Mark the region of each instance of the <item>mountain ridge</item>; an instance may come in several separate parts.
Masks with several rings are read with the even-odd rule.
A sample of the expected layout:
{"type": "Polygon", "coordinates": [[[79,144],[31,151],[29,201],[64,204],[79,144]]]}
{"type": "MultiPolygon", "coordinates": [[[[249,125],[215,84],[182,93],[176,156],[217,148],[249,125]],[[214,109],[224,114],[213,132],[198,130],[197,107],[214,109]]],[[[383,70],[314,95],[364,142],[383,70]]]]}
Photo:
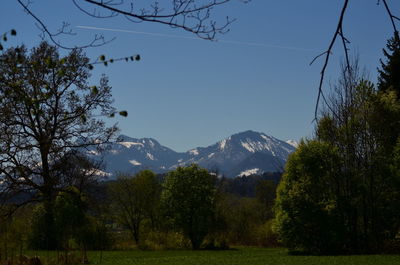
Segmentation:
{"type": "Polygon", "coordinates": [[[194,163],[213,171],[217,171],[222,175],[229,177],[234,177],[240,175],[248,175],[252,173],[275,172],[281,172],[289,154],[295,150],[295,147],[289,143],[263,133],[248,130],[243,132],[237,133],[206,147],[199,147],[193,148],[185,152],[177,152],[169,148],[162,145],[156,140],[152,138],[135,138],[124,135],[120,135],[115,142],[107,144],[104,152],[99,153],[94,149],[87,149],[86,154],[92,159],[105,161],[103,174],[114,178],[118,174],[133,174],[144,169],[150,169],[157,173],[164,173],[174,169],[180,166],[185,166],[194,163]]]}

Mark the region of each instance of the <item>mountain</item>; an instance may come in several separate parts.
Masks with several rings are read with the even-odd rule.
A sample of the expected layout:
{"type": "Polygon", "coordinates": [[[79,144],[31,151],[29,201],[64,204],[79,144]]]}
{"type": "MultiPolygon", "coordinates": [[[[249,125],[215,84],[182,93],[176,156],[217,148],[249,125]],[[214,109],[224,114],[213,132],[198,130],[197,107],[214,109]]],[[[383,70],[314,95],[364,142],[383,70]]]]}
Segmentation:
{"type": "Polygon", "coordinates": [[[87,155],[92,158],[98,160],[103,159],[105,166],[104,175],[113,176],[119,173],[127,173],[132,174],[144,169],[149,169],[159,173],[163,173],[181,166],[189,165],[195,163],[203,167],[228,177],[232,177],[244,175],[259,174],[266,172],[271,172],[282,171],[285,163],[289,154],[295,150],[294,146],[266,134],[252,131],[245,131],[231,136],[207,147],[201,147],[195,148],[183,153],[176,152],[158,143],[155,139],[147,138],[137,139],[121,135],[116,142],[107,145],[104,152],[100,153],[94,149],[90,149],[86,151],[87,155]]]}
{"type": "Polygon", "coordinates": [[[288,140],[285,142],[291,145],[296,148],[297,148],[299,144],[298,143],[297,141],[293,140],[288,140]]]}

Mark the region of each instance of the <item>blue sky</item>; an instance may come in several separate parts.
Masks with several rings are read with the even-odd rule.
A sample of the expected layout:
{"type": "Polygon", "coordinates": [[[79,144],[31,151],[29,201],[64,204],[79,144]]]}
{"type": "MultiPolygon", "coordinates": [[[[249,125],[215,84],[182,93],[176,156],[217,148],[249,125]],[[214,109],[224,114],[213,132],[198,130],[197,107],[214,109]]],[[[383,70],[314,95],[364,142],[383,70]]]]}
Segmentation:
{"type": "MultiPolygon", "coordinates": [[[[115,118],[108,122],[118,122],[122,133],[134,137],[151,137],[177,151],[185,151],[193,147],[209,145],[234,133],[246,130],[260,131],[283,140],[312,136],[315,103],[322,59],[309,67],[309,62],[317,55],[326,49],[332,37],[343,0],[279,0],[254,0],[246,5],[237,0],[214,11],[216,16],[222,19],[227,15],[238,20],[231,26],[228,34],[218,36],[219,43],[196,39],[189,33],[162,25],[145,23],[133,24],[121,18],[103,19],[94,19],[80,12],[70,1],[52,0],[37,0],[32,5],[32,10],[48,24],[50,29],[55,30],[66,20],[78,36],[65,38],[65,44],[84,43],[95,34],[103,33],[108,38],[116,37],[115,41],[105,46],[85,51],[92,59],[103,53],[110,57],[120,57],[139,53],[143,59],[139,62],[114,64],[108,67],[96,66],[92,79],[94,83],[103,72],[110,77],[116,107],[130,112],[127,118],[115,118]],[[170,35],[162,36],[114,31],[105,31],[80,28],[79,26],[103,28],[170,35]],[[260,45],[248,45],[253,42],[260,45]]],[[[376,81],[376,69],[382,56],[382,50],[392,33],[390,22],[382,5],[377,6],[377,0],[351,0],[344,22],[345,32],[351,42],[351,51],[359,54],[361,65],[369,71],[372,81],[376,81]]],[[[15,0],[4,0],[0,14],[0,33],[15,28],[19,34],[6,45],[17,45],[23,43],[30,47],[40,42],[39,33],[31,17],[27,16],[15,0]]],[[[339,49],[335,49],[327,74],[325,88],[329,90],[329,82],[334,82],[338,75],[339,63],[344,53],[339,49]]],[[[400,15],[400,1],[388,0],[395,14],[400,15]]]]}

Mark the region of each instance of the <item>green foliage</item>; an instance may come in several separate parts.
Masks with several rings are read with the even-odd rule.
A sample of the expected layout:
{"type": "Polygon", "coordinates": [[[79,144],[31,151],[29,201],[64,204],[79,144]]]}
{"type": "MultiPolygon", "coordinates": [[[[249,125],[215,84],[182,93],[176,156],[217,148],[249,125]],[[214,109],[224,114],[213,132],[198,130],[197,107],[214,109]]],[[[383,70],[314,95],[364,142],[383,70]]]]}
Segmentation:
{"type": "Polygon", "coordinates": [[[399,120],[400,114],[399,104],[393,90],[377,92],[372,84],[366,81],[353,82],[346,76],[342,87],[332,96],[331,107],[335,112],[326,112],[319,122],[316,131],[317,140],[302,143],[287,163],[284,176],[279,186],[276,207],[276,229],[282,240],[290,249],[316,253],[364,253],[388,251],[400,228],[398,220],[400,219],[400,175],[393,168],[396,151],[395,147],[400,130],[399,120]]]}
{"type": "Polygon", "coordinates": [[[55,224],[57,228],[58,240],[59,244],[61,244],[61,247],[68,249],[69,248],[68,243],[71,238],[75,238],[81,235],[80,231],[82,227],[86,226],[86,221],[87,223],[85,212],[86,210],[85,199],[79,191],[75,188],[72,187],[64,192],[60,193],[57,197],[54,208],[55,210],[54,216],[55,220],[55,224]]]}
{"type": "Polygon", "coordinates": [[[290,155],[286,165],[285,172],[278,188],[275,208],[276,216],[274,229],[279,235],[283,243],[288,246],[290,250],[297,250],[315,253],[327,253],[340,250],[341,235],[344,234],[338,218],[337,199],[334,193],[337,176],[335,170],[340,163],[337,149],[326,143],[315,141],[302,142],[294,153],[290,155]]]}
{"type": "Polygon", "coordinates": [[[274,181],[270,180],[261,180],[257,183],[256,188],[256,197],[259,202],[264,206],[263,214],[263,218],[266,220],[272,219],[273,215],[273,207],[275,202],[277,185],[274,181]]]}
{"type": "MultiPolygon", "coordinates": [[[[30,221],[31,230],[28,236],[28,247],[31,249],[49,249],[48,243],[47,230],[48,229],[46,225],[45,215],[46,213],[44,208],[43,205],[37,205],[34,209],[30,221]]],[[[55,236],[54,233],[53,236],[55,236]]]]}
{"type": "Polygon", "coordinates": [[[277,247],[281,245],[278,241],[278,237],[277,233],[273,230],[273,221],[272,219],[267,221],[263,224],[257,227],[256,235],[257,245],[265,247],[277,247]]]}
{"type": "Polygon", "coordinates": [[[187,249],[190,247],[190,243],[186,237],[179,232],[171,231],[164,231],[151,231],[146,234],[146,238],[139,243],[138,248],[142,250],[168,250],[187,249]]]}
{"type": "Polygon", "coordinates": [[[26,249],[27,245],[27,237],[29,229],[29,222],[26,221],[29,217],[29,210],[25,209],[20,209],[19,211],[15,212],[13,216],[4,216],[0,215],[0,261],[9,258],[13,255],[20,254],[26,249]]]}
{"type": "Polygon", "coordinates": [[[58,195],[54,207],[53,222],[56,228],[53,232],[57,245],[49,246],[46,236],[47,230],[45,218],[46,214],[44,207],[40,204],[35,207],[31,219],[31,230],[29,234],[29,247],[32,249],[69,249],[73,248],[94,249],[103,249],[111,247],[113,241],[105,226],[95,219],[87,214],[87,208],[86,197],[80,191],[73,187],[71,187],[58,195]]]}
{"type": "Polygon", "coordinates": [[[144,170],[132,177],[123,176],[119,176],[117,182],[113,183],[110,188],[110,193],[113,203],[113,208],[117,218],[117,221],[125,227],[129,229],[133,238],[138,245],[140,241],[142,224],[145,219],[149,219],[152,229],[156,228],[158,220],[159,205],[161,190],[161,186],[154,173],[149,170],[144,170]]]}
{"type": "Polygon", "coordinates": [[[216,196],[215,177],[209,174],[207,170],[199,168],[196,164],[188,167],[179,167],[174,171],[170,172],[167,176],[163,186],[162,199],[163,208],[176,226],[179,229],[190,239],[193,249],[198,249],[211,228],[215,212],[215,203],[216,196]]]}
{"type": "Polygon", "coordinates": [[[0,54],[0,128],[2,132],[0,136],[0,174],[8,180],[2,183],[7,193],[0,193],[1,200],[8,200],[16,195],[25,200],[20,203],[27,203],[31,200],[43,202],[45,214],[42,216],[45,228],[42,232],[46,234],[46,246],[53,247],[57,245],[55,241],[54,208],[56,198],[59,192],[72,186],[81,188],[82,184],[86,184],[93,176],[94,163],[87,167],[77,168],[80,163],[71,163],[78,156],[76,150],[89,145],[97,145],[110,139],[116,131],[116,126],[106,127],[105,122],[97,117],[107,115],[116,111],[112,104],[111,88],[108,84],[108,79],[103,75],[93,94],[93,87],[88,84],[90,74],[89,59],[78,49],[71,50],[65,57],[61,57],[57,48],[43,41],[29,52],[24,46],[14,47],[0,54]]]}

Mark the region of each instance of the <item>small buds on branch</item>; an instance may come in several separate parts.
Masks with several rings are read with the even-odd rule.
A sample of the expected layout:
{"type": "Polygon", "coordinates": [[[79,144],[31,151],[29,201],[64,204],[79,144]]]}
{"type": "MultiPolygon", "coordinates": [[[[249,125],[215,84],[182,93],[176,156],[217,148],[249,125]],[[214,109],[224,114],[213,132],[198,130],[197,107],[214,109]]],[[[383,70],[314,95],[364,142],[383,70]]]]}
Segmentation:
{"type": "Polygon", "coordinates": [[[112,42],[115,38],[110,40],[106,40],[103,35],[95,35],[92,41],[84,45],[68,46],[61,44],[57,39],[58,36],[63,35],[74,35],[76,34],[69,29],[69,23],[63,22],[61,28],[54,32],[50,31],[45,22],[33,13],[33,12],[29,6],[32,2],[29,0],[25,3],[21,0],[17,0],[18,4],[22,7],[25,12],[35,20],[35,24],[39,29],[42,33],[41,34],[42,40],[47,36],[53,44],[60,48],[68,50],[72,50],[78,48],[98,47],[106,44],[112,42]]]}
{"type": "Polygon", "coordinates": [[[15,29],[11,29],[10,31],[3,33],[0,41],[0,51],[4,49],[4,47],[2,43],[3,42],[1,41],[6,42],[8,41],[8,37],[7,37],[8,35],[12,36],[16,36],[17,34],[16,30],[15,29]]]}
{"type": "Polygon", "coordinates": [[[94,61],[89,63],[88,66],[90,70],[92,70],[96,64],[103,64],[104,66],[108,66],[109,62],[111,64],[115,62],[123,61],[127,62],[132,61],[139,61],[141,60],[141,56],[138,54],[127,57],[115,58],[106,59],[106,57],[105,55],[101,55],[94,61]]]}

